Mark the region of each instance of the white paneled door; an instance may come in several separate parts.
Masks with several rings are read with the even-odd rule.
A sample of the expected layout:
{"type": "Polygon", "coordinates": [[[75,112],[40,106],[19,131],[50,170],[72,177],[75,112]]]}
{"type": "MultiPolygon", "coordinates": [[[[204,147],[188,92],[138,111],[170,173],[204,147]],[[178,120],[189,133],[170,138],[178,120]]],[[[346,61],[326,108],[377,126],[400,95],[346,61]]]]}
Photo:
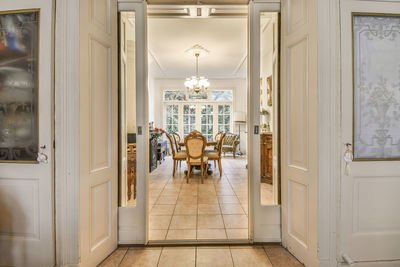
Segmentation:
{"type": "Polygon", "coordinates": [[[384,261],[391,266],[400,266],[400,214],[399,210],[400,196],[400,123],[398,114],[400,102],[399,78],[400,56],[400,6],[399,2],[375,1],[343,1],[341,8],[341,44],[342,136],[343,153],[341,183],[340,238],[340,252],[343,261],[366,262],[374,262],[372,266],[379,266],[379,261],[384,261]]]}
{"type": "Polygon", "coordinates": [[[1,40],[0,49],[0,75],[2,79],[0,87],[0,228],[0,266],[53,266],[54,262],[53,191],[53,133],[52,129],[53,113],[52,103],[53,87],[53,41],[52,28],[54,16],[53,0],[7,0],[0,3],[0,36],[1,40]],[[47,155],[47,162],[43,157],[43,162],[35,162],[39,147],[43,147],[42,153],[47,155]],[[10,15],[6,16],[4,12],[21,12],[21,9],[28,13],[21,13],[18,17],[10,15]],[[16,161],[28,161],[24,163],[11,163],[16,161]]]}
{"type": "Polygon", "coordinates": [[[118,43],[117,34],[117,0],[80,0],[80,125],[80,197],[79,201],[80,215],[80,253],[82,266],[94,266],[99,263],[117,247],[118,163],[118,94],[117,81],[118,62],[117,47],[118,43]]]}
{"type": "Polygon", "coordinates": [[[282,156],[281,160],[282,220],[282,242],[285,247],[307,266],[318,266],[317,243],[318,223],[317,225],[318,191],[317,177],[318,172],[317,127],[318,112],[317,105],[317,0],[283,0],[281,8],[281,136],[281,150],[282,156]]]}

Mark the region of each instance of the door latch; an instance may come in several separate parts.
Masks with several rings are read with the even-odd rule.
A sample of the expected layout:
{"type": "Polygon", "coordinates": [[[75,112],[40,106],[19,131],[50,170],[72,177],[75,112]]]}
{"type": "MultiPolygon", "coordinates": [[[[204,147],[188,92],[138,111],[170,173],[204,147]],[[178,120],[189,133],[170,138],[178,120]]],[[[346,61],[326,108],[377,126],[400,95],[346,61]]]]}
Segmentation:
{"type": "Polygon", "coordinates": [[[254,128],[254,134],[259,134],[259,125],[255,125],[254,128]]]}
{"type": "Polygon", "coordinates": [[[137,131],[138,135],[142,135],[142,126],[138,126],[137,129],[137,131]]]}

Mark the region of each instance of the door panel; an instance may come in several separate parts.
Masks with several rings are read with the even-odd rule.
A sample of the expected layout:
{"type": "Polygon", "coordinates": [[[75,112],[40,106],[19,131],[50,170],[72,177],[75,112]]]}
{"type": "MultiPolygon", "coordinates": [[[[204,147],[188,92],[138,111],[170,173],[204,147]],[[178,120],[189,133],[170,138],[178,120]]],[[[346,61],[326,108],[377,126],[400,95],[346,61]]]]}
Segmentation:
{"type": "Polygon", "coordinates": [[[318,114],[317,105],[318,101],[317,94],[317,2],[313,0],[282,0],[281,57],[281,91],[282,149],[282,240],[285,247],[307,266],[318,266],[317,247],[317,207],[318,194],[317,180],[318,162],[317,137],[318,131],[317,126],[318,114]]]}
{"type": "Polygon", "coordinates": [[[52,106],[53,100],[53,27],[54,11],[53,0],[14,1],[2,1],[0,7],[0,31],[3,35],[0,39],[0,132],[0,266],[54,266],[53,187],[53,129],[52,123],[54,119],[52,106]],[[36,162],[39,146],[44,147],[40,151],[48,156],[47,162],[36,162]],[[1,13],[5,11],[22,11],[35,15],[20,14],[18,18],[14,15],[1,13]],[[33,142],[26,145],[26,139],[33,142]],[[38,118],[32,120],[32,114],[38,118]],[[37,62],[38,68],[32,67],[37,62]],[[26,30],[17,32],[20,28],[26,30]]]}
{"type": "MultiPolygon", "coordinates": [[[[354,148],[354,161],[350,163],[347,168],[344,160],[342,165],[341,190],[340,253],[347,256],[352,260],[356,262],[390,260],[400,260],[400,218],[398,205],[400,198],[397,190],[400,185],[400,165],[398,161],[399,150],[397,144],[399,140],[398,130],[400,126],[397,113],[400,97],[398,86],[399,81],[398,72],[400,32],[397,26],[400,21],[400,4],[380,1],[346,1],[341,6],[341,28],[342,126],[342,144],[352,144],[354,148]]],[[[343,145],[343,154],[353,154],[347,147],[343,145]]]]}
{"type": "Polygon", "coordinates": [[[118,116],[117,105],[118,101],[117,80],[117,0],[111,0],[97,1],[91,0],[80,1],[80,136],[80,229],[81,261],[83,265],[93,266],[97,264],[115,249],[117,245],[117,210],[118,176],[118,149],[117,144],[118,116]]]}

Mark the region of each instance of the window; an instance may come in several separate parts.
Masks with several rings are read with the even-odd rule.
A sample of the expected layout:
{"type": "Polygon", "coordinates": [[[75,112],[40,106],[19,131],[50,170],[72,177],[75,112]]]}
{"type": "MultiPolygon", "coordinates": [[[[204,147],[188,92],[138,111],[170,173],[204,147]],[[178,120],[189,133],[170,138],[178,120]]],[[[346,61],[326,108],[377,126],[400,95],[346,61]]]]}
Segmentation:
{"type": "Polygon", "coordinates": [[[201,108],[201,132],[209,141],[213,140],[213,105],[202,105],[201,108]]]}
{"type": "Polygon", "coordinates": [[[166,105],[166,121],[165,126],[167,133],[172,134],[170,133],[178,132],[178,120],[179,116],[178,109],[178,105],[166,105]]]}
{"type": "Polygon", "coordinates": [[[164,103],[163,107],[164,129],[169,133],[178,132],[181,137],[185,137],[194,130],[200,131],[210,142],[219,131],[232,132],[233,96],[233,90],[225,89],[213,90],[209,90],[205,93],[196,94],[182,89],[168,89],[163,91],[163,99],[164,103]]]}
{"type": "Polygon", "coordinates": [[[211,100],[214,101],[232,101],[233,99],[233,91],[231,90],[212,90],[211,93],[211,100]]]}
{"type": "Polygon", "coordinates": [[[192,104],[190,105],[188,104],[183,106],[183,136],[185,137],[191,132],[196,129],[196,105],[192,104]]]}
{"type": "Polygon", "coordinates": [[[225,105],[218,105],[218,132],[224,131],[225,132],[230,132],[231,128],[231,105],[227,104],[223,104],[225,105]]]}
{"type": "Polygon", "coordinates": [[[164,101],[182,101],[186,100],[186,92],[182,90],[165,90],[164,93],[164,101]]]}

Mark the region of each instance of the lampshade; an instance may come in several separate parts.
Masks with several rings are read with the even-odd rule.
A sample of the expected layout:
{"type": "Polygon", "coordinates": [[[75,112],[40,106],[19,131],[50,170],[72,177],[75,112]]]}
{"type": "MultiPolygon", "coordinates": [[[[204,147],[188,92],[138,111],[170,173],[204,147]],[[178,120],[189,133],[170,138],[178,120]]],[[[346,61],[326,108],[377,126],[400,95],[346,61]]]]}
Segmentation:
{"type": "Polygon", "coordinates": [[[238,111],[240,112],[234,112],[233,121],[235,123],[246,123],[246,113],[244,112],[238,111]]]}

